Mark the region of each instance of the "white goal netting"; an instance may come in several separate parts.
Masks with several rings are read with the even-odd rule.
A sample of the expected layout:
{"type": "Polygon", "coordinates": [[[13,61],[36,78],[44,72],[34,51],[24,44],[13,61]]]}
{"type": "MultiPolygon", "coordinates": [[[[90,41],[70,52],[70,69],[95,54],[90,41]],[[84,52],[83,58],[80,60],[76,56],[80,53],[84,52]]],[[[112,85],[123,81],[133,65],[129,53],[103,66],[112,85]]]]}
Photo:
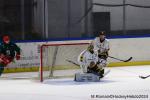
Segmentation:
{"type": "Polygon", "coordinates": [[[78,69],[79,72],[79,66],[76,65],[70,62],[68,62],[68,60],[72,61],[76,63],[77,63],[77,59],[79,54],[84,50],[86,49],[89,43],[68,43],[64,44],[50,44],[42,45],[41,48],[41,59],[40,76],[40,81],[43,81],[43,79],[48,78],[66,77],[68,77],[74,75],[77,70],[74,69],[78,69]]]}

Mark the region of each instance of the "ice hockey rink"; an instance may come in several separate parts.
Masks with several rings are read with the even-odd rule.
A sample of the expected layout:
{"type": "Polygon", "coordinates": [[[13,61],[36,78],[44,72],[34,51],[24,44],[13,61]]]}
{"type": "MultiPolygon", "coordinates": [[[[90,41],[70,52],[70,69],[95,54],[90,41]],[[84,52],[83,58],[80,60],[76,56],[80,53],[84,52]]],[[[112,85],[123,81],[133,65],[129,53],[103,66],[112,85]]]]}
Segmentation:
{"type": "MultiPolygon", "coordinates": [[[[100,82],[77,82],[73,81],[73,78],[69,78],[53,79],[46,80],[42,83],[36,81],[32,79],[29,79],[29,77],[33,77],[38,73],[28,73],[8,74],[4,74],[0,80],[0,100],[150,100],[150,78],[143,79],[139,78],[139,75],[146,76],[150,74],[150,68],[149,64],[144,66],[135,66],[119,67],[107,68],[111,70],[111,72],[104,77],[106,78],[101,79],[100,82]],[[24,74],[24,79],[23,77],[21,78],[22,75],[24,74]],[[7,77],[9,78],[2,78],[4,77],[8,76],[7,77]]],[[[71,74],[71,71],[67,72],[69,73],[70,72],[71,74]]]]}

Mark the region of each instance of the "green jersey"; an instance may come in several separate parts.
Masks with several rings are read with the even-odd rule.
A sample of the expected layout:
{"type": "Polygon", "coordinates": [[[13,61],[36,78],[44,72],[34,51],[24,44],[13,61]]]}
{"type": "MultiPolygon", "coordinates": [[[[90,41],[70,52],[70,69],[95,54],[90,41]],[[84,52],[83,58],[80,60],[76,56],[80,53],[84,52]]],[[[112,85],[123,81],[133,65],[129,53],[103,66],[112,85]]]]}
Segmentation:
{"type": "Polygon", "coordinates": [[[4,54],[5,56],[9,56],[13,58],[15,57],[16,53],[19,54],[20,54],[20,49],[16,44],[11,42],[8,44],[7,44],[3,42],[0,44],[0,54],[4,54]]]}

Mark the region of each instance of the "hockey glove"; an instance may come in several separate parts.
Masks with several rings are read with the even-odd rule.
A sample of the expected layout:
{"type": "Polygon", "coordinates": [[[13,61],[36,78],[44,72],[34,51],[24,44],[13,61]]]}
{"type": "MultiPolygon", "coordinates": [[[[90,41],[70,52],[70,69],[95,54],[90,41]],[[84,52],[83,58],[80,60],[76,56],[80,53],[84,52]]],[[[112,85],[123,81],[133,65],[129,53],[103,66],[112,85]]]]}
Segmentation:
{"type": "Polygon", "coordinates": [[[20,60],[20,54],[16,54],[16,60],[20,60]]]}
{"type": "Polygon", "coordinates": [[[108,57],[108,52],[104,52],[100,53],[99,51],[98,56],[99,58],[104,59],[106,60],[108,57]]]}

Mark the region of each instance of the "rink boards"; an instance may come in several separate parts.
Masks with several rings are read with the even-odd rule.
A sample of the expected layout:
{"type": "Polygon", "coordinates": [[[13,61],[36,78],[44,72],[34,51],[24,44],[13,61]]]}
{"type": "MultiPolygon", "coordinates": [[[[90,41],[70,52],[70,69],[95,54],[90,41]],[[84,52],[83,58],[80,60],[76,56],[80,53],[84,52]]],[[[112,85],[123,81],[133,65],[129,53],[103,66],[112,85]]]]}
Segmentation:
{"type": "MultiPolygon", "coordinates": [[[[148,65],[150,64],[149,60],[150,58],[149,54],[150,48],[150,38],[148,37],[144,37],[146,38],[127,38],[113,39],[109,39],[110,43],[110,50],[109,55],[116,57],[116,58],[125,59],[125,60],[129,58],[129,57],[133,57],[132,61],[130,62],[120,62],[116,60],[112,59],[108,59],[108,63],[109,62],[108,66],[112,67],[119,66],[124,66],[141,65],[148,65]]],[[[40,46],[43,44],[52,44],[69,43],[88,43],[92,41],[92,39],[88,40],[76,40],[58,41],[49,41],[31,42],[21,42],[17,43],[21,49],[21,59],[20,61],[16,61],[12,63],[6,68],[5,72],[12,72],[29,71],[37,71],[39,66],[40,66],[40,46]]],[[[59,67],[56,69],[64,69],[62,68],[66,66],[64,66],[60,68],[59,67]]],[[[76,69],[78,67],[72,67],[76,69]]],[[[73,68],[71,67],[70,67],[71,69],[73,68]]]]}

